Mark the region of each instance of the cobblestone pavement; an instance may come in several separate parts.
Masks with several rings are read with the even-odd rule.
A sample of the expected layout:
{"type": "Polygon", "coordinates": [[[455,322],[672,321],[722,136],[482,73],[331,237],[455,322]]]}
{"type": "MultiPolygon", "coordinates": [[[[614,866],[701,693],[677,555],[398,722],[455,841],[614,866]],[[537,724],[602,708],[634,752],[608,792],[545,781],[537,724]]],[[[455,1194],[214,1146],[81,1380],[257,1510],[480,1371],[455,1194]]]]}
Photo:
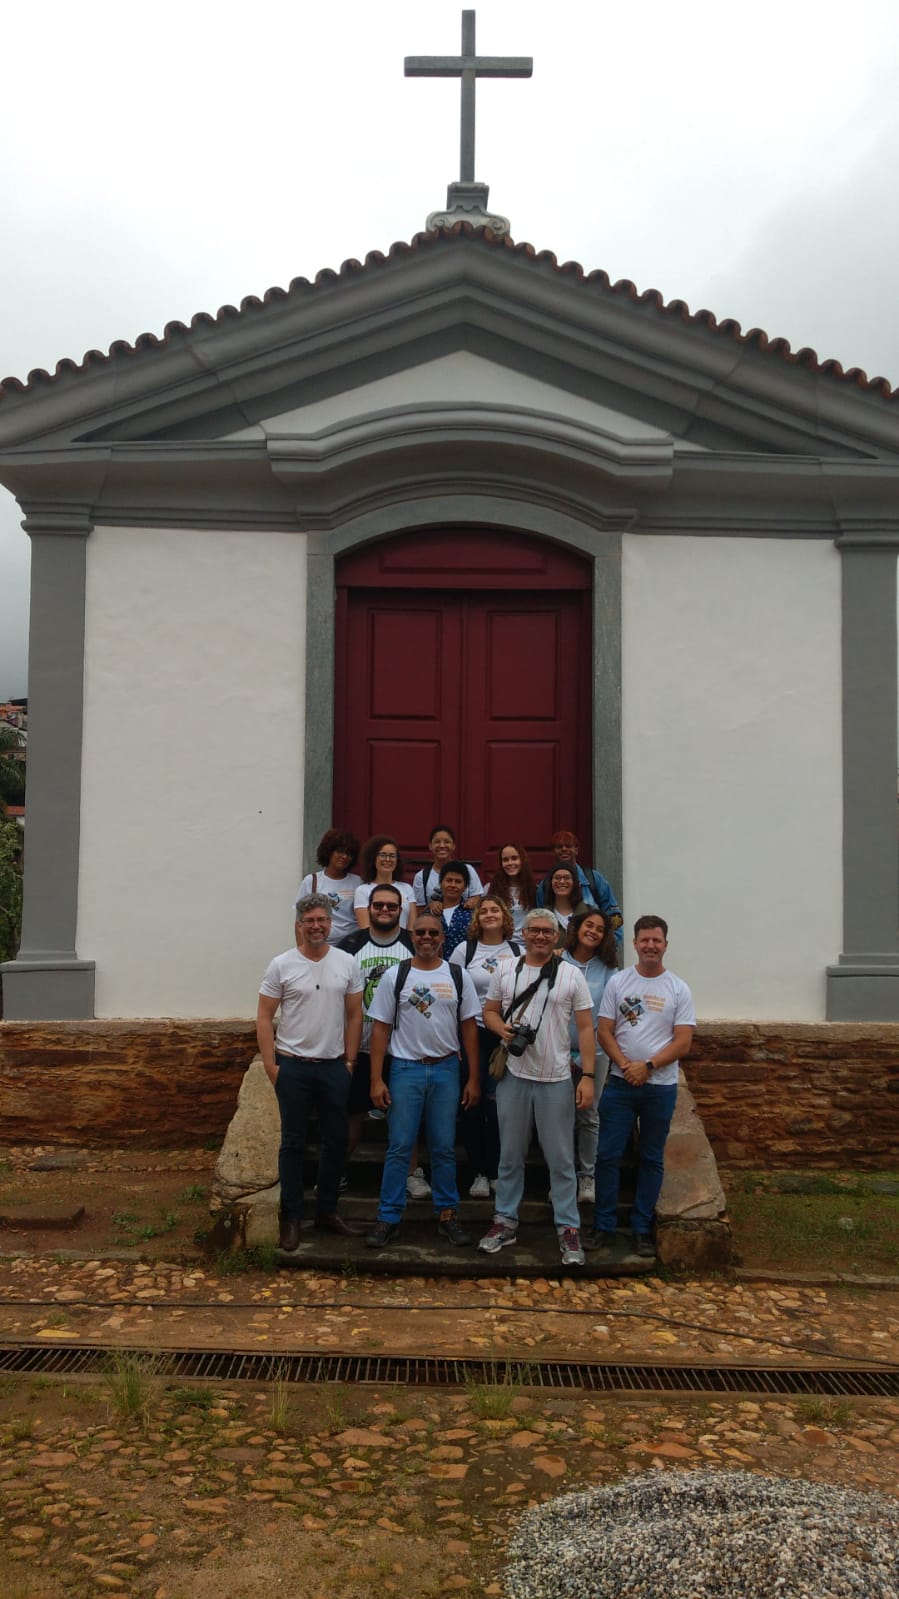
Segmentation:
{"type": "Polygon", "coordinates": [[[405,1354],[544,1354],[551,1357],[646,1361],[714,1360],[729,1364],[897,1361],[899,1357],[899,1291],[771,1283],[646,1279],[483,1279],[442,1281],[438,1278],[371,1279],[294,1269],[224,1278],[208,1267],[110,1260],[68,1261],[42,1257],[0,1261],[0,1336],[6,1339],[71,1339],[154,1346],[344,1350],[405,1354]]]}

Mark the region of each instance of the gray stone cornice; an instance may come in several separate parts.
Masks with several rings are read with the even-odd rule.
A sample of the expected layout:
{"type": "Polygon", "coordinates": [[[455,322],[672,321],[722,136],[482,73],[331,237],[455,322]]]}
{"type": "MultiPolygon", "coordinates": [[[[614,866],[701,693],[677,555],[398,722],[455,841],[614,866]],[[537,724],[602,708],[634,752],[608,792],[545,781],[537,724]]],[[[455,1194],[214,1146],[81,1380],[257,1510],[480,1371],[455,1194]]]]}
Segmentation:
{"type": "Polygon", "coordinates": [[[636,526],[653,533],[832,538],[842,546],[893,546],[899,526],[899,461],[872,462],[685,448],[661,434],[632,440],[591,423],[515,406],[431,404],[370,412],[310,433],[241,440],[120,441],[44,449],[28,447],[0,454],[0,480],[18,497],[31,532],[88,534],[93,523],[324,531],[389,500],[472,491],[572,510],[591,526],[636,526]]]}

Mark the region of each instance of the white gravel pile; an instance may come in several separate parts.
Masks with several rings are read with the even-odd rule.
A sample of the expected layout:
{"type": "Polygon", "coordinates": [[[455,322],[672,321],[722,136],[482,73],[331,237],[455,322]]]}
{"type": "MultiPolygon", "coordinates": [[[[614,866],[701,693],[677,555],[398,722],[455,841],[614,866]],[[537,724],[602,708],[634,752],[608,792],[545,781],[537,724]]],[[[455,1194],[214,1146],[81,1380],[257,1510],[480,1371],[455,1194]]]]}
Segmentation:
{"type": "Polygon", "coordinates": [[[806,1481],[709,1470],[674,1472],[655,1470],[610,1487],[568,1494],[525,1513],[511,1542],[505,1580],[508,1599],[899,1599],[899,1500],[806,1481]]]}

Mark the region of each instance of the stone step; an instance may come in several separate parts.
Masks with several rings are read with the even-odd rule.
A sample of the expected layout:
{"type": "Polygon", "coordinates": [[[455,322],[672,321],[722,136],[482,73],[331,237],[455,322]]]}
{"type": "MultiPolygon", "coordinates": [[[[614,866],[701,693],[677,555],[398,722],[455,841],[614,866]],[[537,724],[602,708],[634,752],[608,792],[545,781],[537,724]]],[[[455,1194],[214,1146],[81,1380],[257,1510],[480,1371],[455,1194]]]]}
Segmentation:
{"type": "MultiPolygon", "coordinates": [[[[406,1212],[397,1238],[382,1250],[367,1247],[363,1231],[356,1237],[340,1238],[315,1230],[311,1221],[303,1223],[299,1248],[289,1254],[279,1251],[279,1264],[307,1269],[330,1270],[370,1275],[441,1277],[491,1279],[635,1276],[658,1270],[658,1262],[634,1255],[630,1233],[619,1232],[613,1261],[599,1266],[589,1251],[584,1266],[563,1266],[552,1219],[536,1223],[522,1219],[516,1244],[489,1255],[475,1247],[491,1218],[477,1220],[464,1205],[459,1215],[474,1239],[470,1247],[456,1247],[438,1235],[435,1217],[420,1219],[406,1212]]],[[[342,1201],[341,1213],[353,1223],[342,1201]]]]}

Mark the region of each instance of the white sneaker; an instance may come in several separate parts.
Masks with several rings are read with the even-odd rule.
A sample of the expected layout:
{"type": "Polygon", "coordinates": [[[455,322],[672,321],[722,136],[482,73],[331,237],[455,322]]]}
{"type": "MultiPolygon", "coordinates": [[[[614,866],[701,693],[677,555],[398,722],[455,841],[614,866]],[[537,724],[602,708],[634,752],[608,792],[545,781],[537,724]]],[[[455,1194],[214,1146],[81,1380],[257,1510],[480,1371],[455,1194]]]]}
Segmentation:
{"type": "Polygon", "coordinates": [[[595,1200],[595,1182],[594,1177],[586,1175],[581,1175],[578,1179],[578,1201],[593,1203],[595,1200]]]}
{"type": "Polygon", "coordinates": [[[431,1197],[432,1190],[424,1175],[423,1169],[419,1166],[412,1171],[407,1178],[406,1186],[407,1198],[415,1200],[424,1200],[431,1197]]]}
{"type": "Polygon", "coordinates": [[[476,1199],[489,1199],[491,1194],[491,1184],[485,1174],[478,1174],[469,1189],[469,1197],[476,1199]]]}

